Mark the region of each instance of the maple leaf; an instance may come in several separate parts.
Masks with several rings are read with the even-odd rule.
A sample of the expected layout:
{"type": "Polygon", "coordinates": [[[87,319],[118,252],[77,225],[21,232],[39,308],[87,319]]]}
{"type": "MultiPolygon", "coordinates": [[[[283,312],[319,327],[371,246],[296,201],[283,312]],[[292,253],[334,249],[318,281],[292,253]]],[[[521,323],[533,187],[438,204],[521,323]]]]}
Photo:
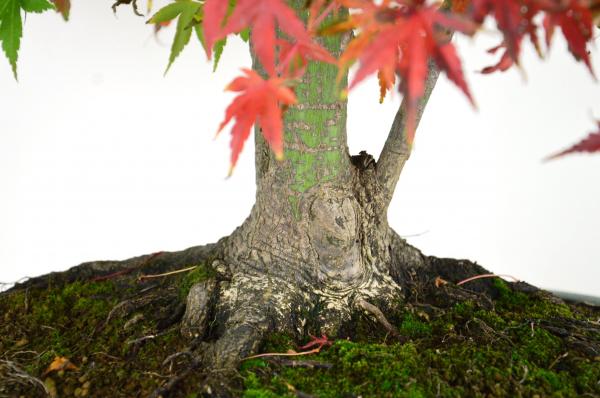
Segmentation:
{"type": "Polygon", "coordinates": [[[339,58],[338,63],[340,69],[339,78],[355,60],[359,58],[361,54],[378,32],[390,26],[395,22],[397,11],[390,8],[390,0],[385,0],[380,4],[376,4],[371,1],[363,0],[339,0],[340,4],[348,8],[352,8],[355,12],[349,15],[346,19],[333,24],[320,30],[320,33],[326,35],[337,34],[344,31],[358,30],[358,36],[351,40],[347,47],[339,58]]]}
{"type": "Polygon", "coordinates": [[[54,4],[56,11],[60,13],[66,22],[69,18],[71,4],[70,0],[52,0],[53,5],[54,4]]]}
{"type": "Polygon", "coordinates": [[[580,0],[567,0],[556,4],[554,7],[548,7],[543,21],[543,25],[546,33],[546,42],[548,47],[550,46],[555,28],[556,26],[560,27],[567,42],[569,50],[577,60],[582,60],[586,65],[590,72],[594,75],[587,47],[587,43],[592,40],[593,22],[592,11],[580,0]]]}
{"type": "Polygon", "coordinates": [[[308,0],[308,14],[307,29],[312,33],[314,33],[317,27],[326,19],[329,14],[333,13],[335,16],[342,5],[338,0],[308,0]]]}
{"type": "Polygon", "coordinates": [[[496,20],[497,27],[502,33],[504,37],[503,43],[510,57],[518,64],[522,41],[525,35],[535,31],[535,25],[533,19],[539,10],[539,8],[535,0],[472,0],[473,8],[473,17],[477,22],[482,23],[489,14],[496,20]]]}
{"type": "Polygon", "coordinates": [[[594,5],[585,0],[473,0],[473,18],[481,24],[487,15],[495,17],[499,30],[503,33],[504,39],[501,46],[505,47],[505,52],[497,65],[483,69],[487,74],[497,70],[505,70],[513,64],[518,64],[523,39],[528,36],[541,57],[541,51],[537,33],[538,27],[537,16],[543,14],[543,27],[545,31],[546,43],[549,48],[556,27],[560,27],[567,42],[570,51],[577,60],[582,60],[593,75],[589,54],[586,46],[592,39],[594,5]]]}
{"type": "Polygon", "coordinates": [[[380,95],[379,102],[382,104],[386,95],[387,91],[391,90],[395,83],[395,70],[389,69],[380,69],[377,74],[380,91],[380,95]]]}
{"type": "Polygon", "coordinates": [[[68,358],[56,356],[52,363],[46,369],[42,376],[43,377],[50,373],[55,371],[68,370],[78,370],[79,368],[72,363],[68,358]]]}
{"type": "Polygon", "coordinates": [[[394,73],[398,73],[402,77],[400,89],[408,100],[408,115],[407,132],[409,143],[413,139],[415,127],[417,101],[424,93],[428,59],[432,57],[440,68],[465,94],[472,103],[472,97],[463,76],[461,63],[452,44],[448,42],[448,35],[440,30],[439,26],[462,31],[468,34],[473,34],[476,26],[463,19],[456,18],[440,11],[437,6],[427,6],[422,1],[413,6],[390,10],[383,14],[384,10],[377,10],[373,16],[364,21],[369,24],[365,29],[371,37],[366,45],[361,45],[357,48],[348,47],[347,52],[359,53],[360,66],[349,85],[350,90],[371,74],[377,72],[380,78],[380,85],[386,89],[393,85],[394,73]],[[373,27],[382,16],[386,15],[379,27],[373,27]]]}
{"type": "Polygon", "coordinates": [[[164,22],[159,22],[154,24],[154,34],[157,35],[158,33],[158,32],[167,27],[170,26],[170,25],[172,21],[162,21],[164,22]]]}
{"type": "Polygon", "coordinates": [[[543,57],[538,36],[538,31],[537,16],[547,8],[550,7],[555,0],[473,0],[473,15],[475,20],[480,23],[489,15],[496,19],[497,26],[504,36],[503,43],[487,52],[495,53],[500,47],[505,49],[499,61],[496,65],[490,66],[483,69],[481,73],[491,73],[497,71],[505,71],[513,65],[519,65],[519,60],[523,39],[528,36],[536,51],[539,57],[543,57]]]}
{"type": "Polygon", "coordinates": [[[46,0],[0,0],[0,41],[2,44],[2,48],[12,68],[15,79],[17,79],[17,63],[22,35],[22,20],[21,11],[33,13],[40,13],[54,8],[53,4],[46,0]]]}
{"type": "Polygon", "coordinates": [[[237,77],[227,86],[226,90],[240,93],[227,108],[225,118],[219,128],[218,133],[235,117],[235,122],[231,131],[232,136],[231,145],[232,154],[229,175],[232,173],[244,144],[248,137],[252,126],[257,122],[266,141],[279,159],[283,158],[282,119],[282,112],[279,103],[287,105],[296,103],[296,97],[292,90],[285,85],[285,80],[280,78],[263,79],[258,73],[250,69],[242,69],[245,76],[237,77]]]}
{"type": "Polygon", "coordinates": [[[15,80],[17,77],[17,67],[18,53],[20,46],[20,42],[22,35],[22,23],[20,11],[21,10],[19,0],[3,0],[0,3],[0,41],[2,41],[2,48],[11,65],[15,80]]]}
{"type": "Polygon", "coordinates": [[[579,142],[568,148],[556,154],[550,156],[545,159],[546,161],[555,159],[563,156],[569,154],[580,152],[587,152],[591,153],[596,152],[600,152],[600,120],[597,123],[598,130],[589,134],[588,136],[579,142]]]}
{"type": "Polygon", "coordinates": [[[276,24],[282,32],[299,42],[310,42],[311,38],[305,28],[303,23],[296,15],[294,11],[281,0],[238,0],[232,14],[227,20],[225,26],[221,27],[227,13],[227,2],[223,0],[206,0],[204,11],[204,20],[205,48],[209,57],[213,43],[231,33],[237,33],[250,27],[250,39],[253,50],[256,54],[261,64],[271,76],[275,75],[275,53],[276,37],[275,30],[276,24]]]}
{"type": "Polygon", "coordinates": [[[222,0],[206,0],[204,4],[203,34],[204,38],[204,45],[207,56],[210,60],[214,43],[217,41],[222,31],[224,19],[227,13],[228,7],[228,1],[222,0]]]}
{"type": "Polygon", "coordinates": [[[164,7],[155,13],[147,23],[158,25],[163,24],[178,18],[176,27],[176,31],[171,48],[168,64],[164,74],[166,74],[175,60],[189,42],[192,34],[192,30],[195,30],[198,38],[202,43],[202,38],[200,25],[200,21],[202,10],[202,3],[190,0],[179,0],[164,7]]]}
{"type": "Polygon", "coordinates": [[[495,54],[499,49],[504,49],[500,59],[497,64],[483,68],[479,73],[485,74],[489,74],[493,73],[497,71],[503,72],[507,70],[514,65],[514,61],[506,49],[504,44],[501,44],[486,51],[491,54],[495,54]]]}
{"type": "Polygon", "coordinates": [[[47,0],[20,0],[21,7],[25,12],[34,13],[40,13],[49,10],[55,9],[54,5],[47,0]]]}
{"type": "Polygon", "coordinates": [[[337,60],[325,49],[315,42],[297,41],[293,43],[283,40],[279,40],[279,62],[277,68],[278,72],[290,77],[300,77],[304,72],[309,60],[314,61],[319,61],[332,64],[336,64],[337,60]]]}
{"type": "Polygon", "coordinates": [[[317,337],[312,335],[309,335],[311,339],[311,341],[305,345],[298,347],[302,350],[306,350],[311,348],[314,347],[311,351],[318,352],[325,346],[330,346],[334,343],[332,341],[328,339],[327,335],[323,334],[321,337],[317,337]]]}
{"type": "Polygon", "coordinates": [[[451,7],[452,12],[457,13],[466,13],[471,3],[471,0],[451,0],[451,7]]]}

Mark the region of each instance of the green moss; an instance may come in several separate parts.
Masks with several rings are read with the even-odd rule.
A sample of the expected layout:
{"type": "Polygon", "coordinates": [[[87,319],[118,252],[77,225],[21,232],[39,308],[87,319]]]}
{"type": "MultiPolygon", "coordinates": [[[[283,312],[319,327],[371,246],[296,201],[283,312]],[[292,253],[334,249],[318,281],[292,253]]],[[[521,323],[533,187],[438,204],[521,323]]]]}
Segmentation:
{"type": "Polygon", "coordinates": [[[179,296],[183,301],[188,296],[189,291],[193,285],[199,282],[215,277],[215,273],[213,269],[205,264],[198,264],[196,268],[184,275],[179,283],[179,296]]]}
{"type": "MultiPolygon", "coordinates": [[[[55,285],[45,289],[33,289],[6,294],[0,298],[0,356],[4,356],[19,350],[29,354],[11,358],[19,363],[20,367],[33,376],[42,377],[50,363],[58,356],[68,357],[79,369],[58,374],[54,372],[44,377],[54,383],[60,396],[72,396],[75,389],[81,388],[85,380],[91,383],[90,396],[114,396],[117,389],[124,396],[146,396],[163,382],[162,378],[155,376],[164,373],[162,362],[165,357],[183,348],[184,344],[176,328],[162,333],[156,337],[138,345],[129,343],[141,336],[155,334],[156,318],[162,304],[158,300],[142,306],[138,311],[130,314],[114,313],[110,320],[108,316],[118,303],[136,298],[144,287],[135,281],[135,276],[97,283],[80,281],[62,286],[55,285]],[[124,328],[125,322],[138,313],[142,319],[132,327],[124,328]]],[[[9,396],[31,396],[31,390],[20,384],[11,385],[9,396]]],[[[158,297],[168,296],[169,291],[156,288],[152,292],[158,297]]],[[[4,387],[1,379],[0,387],[4,387]]]]}
{"type": "MultiPolygon", "coordinates": [[[[299,391],[318,397],[420,397],[511,396],[571,397],[600,395],[600,360],[578,351],[570,343],[544,329],[544,322],[572,318],[598,319],[600,311],[553,303],[540,295],[515,292],[505,282],[496,282],[498,297],[493,307],[476,301],[448,303],[448,307],[427,315],[406,305],[386,314],[404,338],[395,341],[370,318],[361,316],[352,321],[351,340],[340,339],[317,355],[295,358],[331,364],[330,368],[293,368],[280,365],[266,358],[244,361],[240,369],[239,396],[268,398],[277,397],[296,397],[299,391]]],[[[189,342],[182,339],[176,326],[156,334],[157,314],[178,303],[180,290],[213,275],[211,270],[202,266],[187,274],[166,281],[151,291],[156,299],[125,315],[114,314],[109,321],[108,315],[118,302],[139,298],[144,286],[131,279],[91,283],[81,282],[39,290],[19,291],[0,297],[0,356],[22,351],[37,353],[19,358],[21,368],[39,378],[56,356],[67,356],[81,370],[49,375],[62,397],[83,385],[79,378],[84,375],[93,385],[90,396],[113,396],[116,389],[124,396],[145,396],[165,381],[160,376],[168,372],[161,362],[170,354],[183,350],[189,342]],[[130,342],[147,334],[157,336],[137,345],[130,342]],[[141,320],[133,326],[124,327],[128,320],[139,315],[141,320]]],[[[271,334],[260,348],[260,352],[286,352],[305,343],[285,334],[271,334]]],[[[181,383],[177,396],[188,397],[199,396],[198,381],[202,375],[200,371],[181,383]]],[[[18,386],[13,396],[31,396],[18,386]]],[[[580,330],[579,335],[594,338],[596,332],[580,330]]],[[[319,332],[312,325],[307,330],[319,332]]]]}
{"type": "Polygon", "coordinates": [[[562,316],[563,317],[571,318],[574,316],[571,310],[567,305],[554,303],[539,296],[530,296],[521,292],[513,291],[503,280],[496,278],[493,283],[498,295],[498,305],[504,310],[515,311],[527,313],[529,317],[545,318],[562,316]]]}
{"type": "MultiPolygon", "coordinates": [[[[460,302],[428,321],[409,312],[395,316],[400,333],[413,339],[405,343],[381,344],[381,337],[372,337],[361,343],[339,340],[330,348],[309,359],[332,364],[330,369],[308,369],[281,367],[264,360],[245,364],[242,370],[246,388],[244,396],[294,396],[290,388],[323,398],[348,396],[377,397],[417,397],[512,396],[535,396],[577,397],[585,394],[600,395],[600,360],[584,358],[581,353],[572,350],[559,338],[532,322],[530,311],[537,316],[573,313],[541,297],[512,292],[510,287],[499,284],[501,297],[495,309],[486,309],[471,301],[460,302]]],[[[290,343],[285,340],[271,347],[284,353],[290,343]]],[[[356,331],[365,327],[359,322],[356,331]]]]}
{"type": "Polygon", "coordinates": [[[404,318],[399,329],[399,331],[402,335],[414,338],[430,336],[432,332],[432,326],[415,318],[413,314],[407,314],[404,318]]]}

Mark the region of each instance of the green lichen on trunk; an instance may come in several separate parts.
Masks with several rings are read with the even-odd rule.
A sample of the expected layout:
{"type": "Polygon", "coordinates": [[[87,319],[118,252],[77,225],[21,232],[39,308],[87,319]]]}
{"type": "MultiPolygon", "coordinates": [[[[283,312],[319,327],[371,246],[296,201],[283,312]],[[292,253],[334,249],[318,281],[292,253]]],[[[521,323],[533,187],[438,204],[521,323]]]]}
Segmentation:
{"type": "MultiPolygon", "coordinates": [[[[256,152],[257,180],[265,175],[269,169],[273,173],[279,187],[288,192],[282,193],[287,199],[294,218],[299,219],[300,203],[305,193],[324,184],[348,185],[350,177],[350,162],[347,145],[346,134],[347,99],[341,97],[341,91],[347,87],[347,73],[339,75],[337,66],[321,62],[309,62],[302,78],[293,85],[299,103],[288,108],[284,115],[284,160],[278,163],[267,149],[263,138],[256,134],[256,152]]],[[[342,35],[334,35],[317,39],[332,54],[339,57],[347,39],[342,35]]],[[[302,18],[307,19],[306,3],[304,0],[293,0],[288,3],[302,18]]],[[[255,58],[254,68],[262,71],[255,58]]]]}

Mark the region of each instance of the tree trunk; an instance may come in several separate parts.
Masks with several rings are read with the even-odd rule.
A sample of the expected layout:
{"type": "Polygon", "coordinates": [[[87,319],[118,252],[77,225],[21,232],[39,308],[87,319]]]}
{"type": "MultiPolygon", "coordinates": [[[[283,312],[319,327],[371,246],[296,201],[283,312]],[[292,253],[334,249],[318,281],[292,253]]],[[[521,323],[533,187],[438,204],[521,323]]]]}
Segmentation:
{"type": "MultiPolygon", "coordinates": [[[[401,104],[378,162],[364,151],[354,157],[349,155],[346,132],[347,100],[341,98],[340,91],[347,86],[347,73],[339,77],[337,66],[310,62],[302,79],[294,88],[299,102],[285,111],[284,130],[285,159],[277,162],[259,131],[255,131],[257,201],[247,220],[229,236],[212,246],[192,248],[178,253],[157,253],[120,262],[98,262],[86,264],[59,275],[32,279],[23,288],[82,279],[99,281],[124,275],[144,267],[144,271],[159,273],[145,278],[160,278],[182,271],[166,272],[172,269],[210,261],[211,270],[189,289],[183,316],[183,305],[176,299],[170,315],[160,321],[162,330],[181,319],[181,333],[190,339],[189,347],[168,357],[166,363],[181,355],[191,358],[189,367],[155,391],[152,397],[163,396],[190,372],[200,369],[205,378],[206,395],[212,396],[234,371],[241,360],[257,352],[266,334],[275,331],[295,336],[299,340],[309,335],[326,334],[335,336],[351,329],[356,315],[366,313],[389,333],[397,336],[397,332],[386,318],[387,311],[400,304],[405,294],[412,302],[436,310],[435,306],[419,302],[424,292],[441,301],[490,300],[482,292],[491,292],[491,284],[478,280],[469,285],[474,290],[466,291],[455,286],[439,290],[433,281],[438,277],[454,283],[474,275],[488,273],[484,269],[470,262],[427,258],[400,238],[387,224],[387,210],[403,166],[411,153],[406,138],[406,104],[401,104]]],[[[115,306],[104,323],[120,311],[128,315],[147,302],[143,293],[160,285],[145,287],[138,295],[115,306]]],[[[424,95],[418,107],[417,120],[422,114],[440,71],[430,62],[424,95]]],[[[322,44],[335,56],[340,55],[350,35],[320,38],[322,44]]],[[[290,0],[296,11],[303,15],[306,0],[290,0]]],[[[155,333],[138,340],[158,337],[155,333]]],[[[254,59],[254,69],[262,71],[254,59]]],[[[524,283],[522,289],[532,288],[524,283]]]]}
{"type": "MultiPolygon", "coordinates": [[[[402,266],[419,267],[426,261],[419,251],[409,246],[389,228],[386,217],[388,198],[377,177],[378,172],[374,158],[365,153],[350,157],[346,137],[347,100],[341,98],[340,91],[347,86],[347,73],[339,78],[337,66],[310,62],[302,79],[295,88],[299,102],[285,111],[284,130],[285,159],[277,162],[259,132],[255,130],[257,192],[255,205],[246,221],[222,243],[223,254],[216,267],[226,280],[215,287],[218,341],[208,349],[213,351],[211,363],[226,367],[257,350],[262,335],[269,331],[277,330],[301,336],[310,333],[336,334],[356,311],[367,311],[380,318],[386,319],[376,306],[384,308],[398,301],[402,294],[402,266]]],[[[192,291],[183,327],[193,328],[205,308],[194,303],[211,301],[203,298],[211,284],[192,291]],[[193,297],[196,290],[202,297],[193,297]]],[[[335,57],[341,53],[350,36],[339,35],[320,39],[322,43],[335,57]]],[[[299,14],[303,14],[304,0],[290,1],[299,14]]],[[[261,68],[254,60],[254,68],[260,72],[261,68]]]]}

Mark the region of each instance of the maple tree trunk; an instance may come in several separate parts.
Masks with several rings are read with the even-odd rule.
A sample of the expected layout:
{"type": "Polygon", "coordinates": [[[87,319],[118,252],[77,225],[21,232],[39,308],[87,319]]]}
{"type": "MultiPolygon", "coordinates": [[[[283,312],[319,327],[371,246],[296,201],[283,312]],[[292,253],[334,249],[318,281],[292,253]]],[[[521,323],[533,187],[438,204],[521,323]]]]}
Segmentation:
{"type": "MultiPolygon", "coordinates": [[[[340,97],[340,90],[347,85],[347,74],[336,80],[338,67],[322,63],[310,63],[300,83],[295,88],[299,102],[286,110],[284,122],[285,159],[277,162],[258,130],[255,135],[257,192],[255,205],[244,223],[222,242],[223,256],[213,265],[222,277],[222,283],[207,282],[191,290],[183,330],[201,330],[205,327],[208,302],[216,302],[215,316],[219,339],[206,349],[211,365],[220,368],[235,366],[240,359],[256,351],[263,336],[269,331],[281,331],[302,337],[309,333],[337,334],[357,311],[389,307],[402,296],[402,280],[404,270],[422,267],[427,259],[397,235],[387,224],[387,206],[407,153],[399,160],[387,155],[390,168],[378,179],[378,169],[373,157],[363,152],[357,156],[349,156],[346,137],[347,100],[340,97]]],[[[339,55],[351,36],[338,36],[321,38],[322,43],[333,55],[339,55]]],[[[390,135],[402,134],[400,114],[390,135]]],[[[298,11],[305,5],[305,0],[293,0],[293,4],[298,11]]],[[[254,68],[261,73],[261,69],[254,57],[254,68]]],[[[388,148],[397,153],[395,145],[389,144],[388,148]]]]}

